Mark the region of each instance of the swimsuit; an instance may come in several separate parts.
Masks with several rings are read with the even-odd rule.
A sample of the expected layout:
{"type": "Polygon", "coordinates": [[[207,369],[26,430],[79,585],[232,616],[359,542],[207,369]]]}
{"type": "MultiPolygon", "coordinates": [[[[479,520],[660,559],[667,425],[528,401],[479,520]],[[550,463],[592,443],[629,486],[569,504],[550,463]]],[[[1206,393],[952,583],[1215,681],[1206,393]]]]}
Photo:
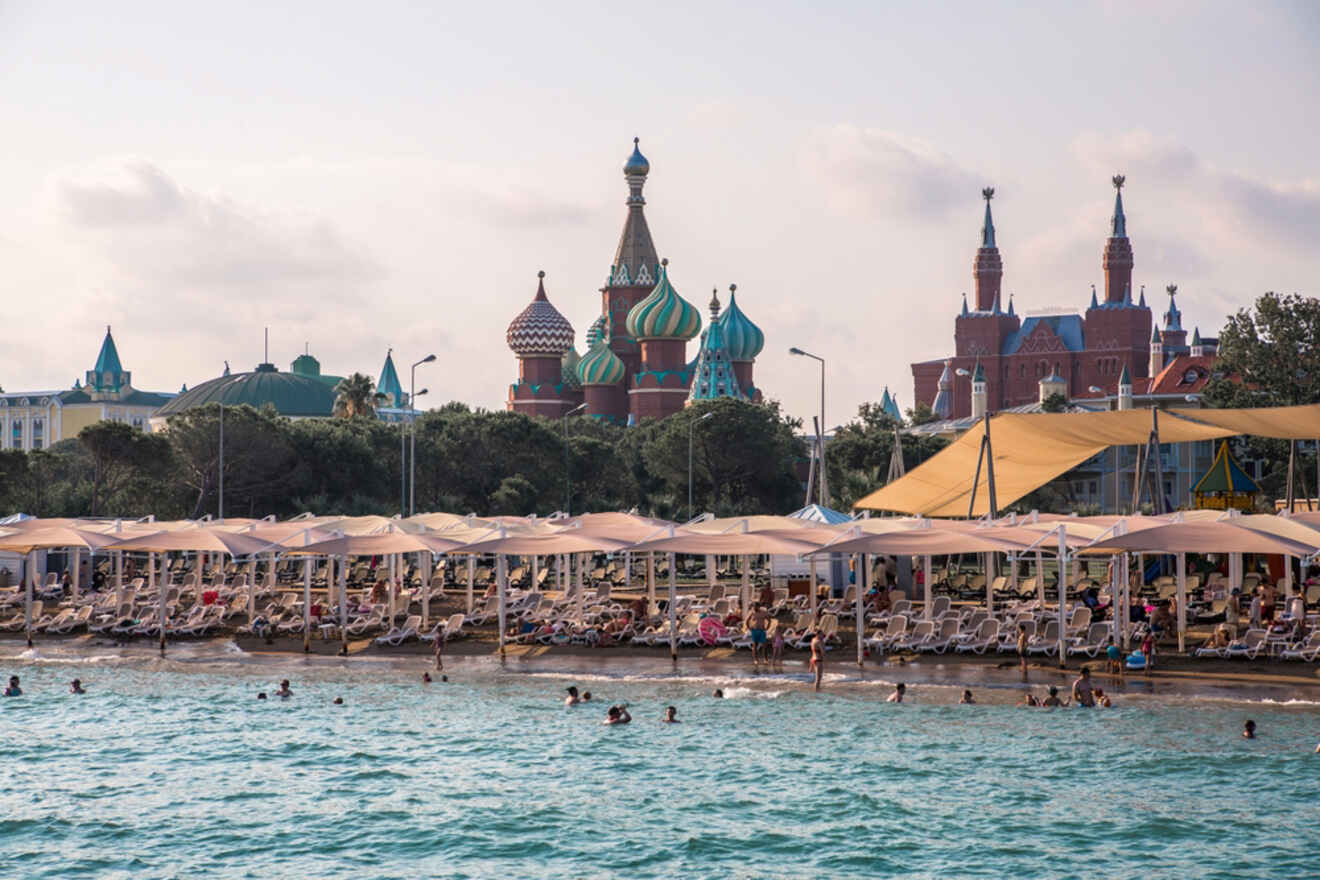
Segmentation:
{"type": "Polygon", "coordinates": [[[753,628],[749,631],[754,645],[760,645],[766,643],[766,629],[753,628]]]}

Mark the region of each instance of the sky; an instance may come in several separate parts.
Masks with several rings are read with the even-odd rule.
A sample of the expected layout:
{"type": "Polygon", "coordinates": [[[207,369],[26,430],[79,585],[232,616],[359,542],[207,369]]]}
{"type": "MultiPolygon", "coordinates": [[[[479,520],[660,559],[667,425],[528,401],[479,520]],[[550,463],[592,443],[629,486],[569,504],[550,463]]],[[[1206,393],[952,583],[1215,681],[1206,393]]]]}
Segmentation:
{"type": "Polygon", "coordinates": [[[646,190],[648,223],[677,290],[704,313],[710,290],[737,283],[740,307],[766,332],[755,383],[790,413],[807,419],[819,409],[819,367],[786,351],[795,345],[827,359],[827,425],[843,423],[888,386],[904,408],[912,404],[910,363],[952,353],[954,323],[979,239],[982,187],[991,185],[1004,288],[1020,314],[1060,307],[1083,310],[1096,283],[1113,200],[1110,176],[1121,172],[1138,286],[1160,313],[1175,282],[1185,325],[1210,334],[1266,289],[1315,295],[1320,272],[1320,64],[1320,7],[1312,3],[780,3],[305,3],[0,3],[0,298],[9,327],[0,346],[0,385],[8,391],[66,389],[91,366],[108,323],[136,388],[169,392],[263,360],[263,328],[270,328],[270,359],[283,369],[307,347],[327,373],[378,372],[391,347],[406,385],[409,363],[436,354],[416,375],[431,407],[453,400],[502,409],[517,368],[503,331],[534,294],[540,269],[551,299],[582,337],[594,317],[626,210],[622,167],[636,135],[652,167],[646,190]]]}

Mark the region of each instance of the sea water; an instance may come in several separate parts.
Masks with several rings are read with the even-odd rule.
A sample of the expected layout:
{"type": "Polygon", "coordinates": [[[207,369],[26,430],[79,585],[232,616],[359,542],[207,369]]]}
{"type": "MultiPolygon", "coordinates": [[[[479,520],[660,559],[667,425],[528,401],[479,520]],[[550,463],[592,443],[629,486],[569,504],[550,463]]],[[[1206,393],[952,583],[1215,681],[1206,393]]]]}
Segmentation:
{"type": "Polygon", "coordinates": [[[426,660],[251,658],[214,652],[158,661],[139,654],[25,652],[0,650],[0,675],[21,674],[25,695],[0,702],[0,877],[45,878],[797,877],[1316,877],[1320,724],[1313,704],[1124,694],[1112,710],[1014,708],[1021,686],[977,687],[980,705],[956,705],[961,685],[912,684],[904,705],[888,704],[883,670],[860,680],[838,668],[823,694],[812,694],[801,666],[781,676],[743,677],[696,667],[672,676],[663,664],[449,662],[450,682],[420,683],[426,660]],[[565,709],[563,688],[571,683],[593,692],[593,704],[565,709]],[[608,704],[627,702],[632,724],[602,726],[608,704]],[[294,698],[253,699],[291,677],[294,698]],[[658,722],[666,705],[676,706],[681,725],[658,722]],[[86,697],[66,693],[74,675],[87,682],[86,697]],[[1247,717],[1259,724],[1258,740],[1240,738],[1247,717]]]}

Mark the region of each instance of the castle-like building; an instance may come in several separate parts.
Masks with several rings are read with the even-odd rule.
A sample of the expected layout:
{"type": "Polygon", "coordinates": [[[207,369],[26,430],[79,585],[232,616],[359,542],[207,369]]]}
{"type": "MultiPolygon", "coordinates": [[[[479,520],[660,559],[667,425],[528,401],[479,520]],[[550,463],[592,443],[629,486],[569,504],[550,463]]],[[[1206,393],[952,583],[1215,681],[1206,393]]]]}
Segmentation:
{"type": "Polygon", "coordinates": [[[1003,262],[998,248],[990,203],[995,190],[984,189],[985,210],[980,245],[973,261],[975,304],[970,308],[965,294],[955,325],[955,355],[912,364],[915,401],[928,404],[937,418],[956,420],[1036,403],[1048,392],[1073,401],[1109,398],[1129,406],[1134,396],[1153,406],[1159,397],[1180,398],[1199,391],[1209,377],[1217,340],[1201,338],[1198,330],[1189,346],[1176,303],[1176,285],[1168,285],[1169,305],[1162,328],[1156,326],[1142,287],[1134,302],[1132,287],[1134,256],[1122,200],[1123,176],[1114,176],[1115,202],[1101,263],[1104,274],[1103,299],[1092,286],[1090,304],[1085,313],[1037,315],[1019,319],[1011,295],[1005,308],[1002,301],[1003,262]]]}
{"type": "Polygon", "coordinates": [[[585,403],[588,416],[625,425],[670,416],[692,401],[722,397],[759,401],[763,396],[754,383],[753,364],[764,345],[764,333],[746,317],[736,302],[736,285],[731,285],[728,307],[722,310],[717,294],[711,297],[710,320],[704,333],[698,309],[679,295],[670,280],[668,261],[658,258],[644,212],[643,188],[651,167],[634,140],[634,151],[622,169],[628,186],[627,215],[606,283],[601,289],[601,311],[586,333],[584,354],[578,355],[573,326],[549,301],[541,271],[534,299],[508,326],[505,339],[519,361],[518,380],[509,387],[508,409],[555,419],[585,403]],[[700,335],[696,357],[688,361],[687,343],[700,335]]]}

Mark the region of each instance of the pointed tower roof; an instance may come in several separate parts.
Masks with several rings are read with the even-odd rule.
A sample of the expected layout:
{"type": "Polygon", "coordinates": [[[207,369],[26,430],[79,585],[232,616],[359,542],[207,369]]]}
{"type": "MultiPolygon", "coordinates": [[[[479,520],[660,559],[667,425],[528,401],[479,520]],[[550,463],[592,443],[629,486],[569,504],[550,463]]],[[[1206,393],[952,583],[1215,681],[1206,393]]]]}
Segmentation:
{"type": "Polygon", "coordinates": [[[962,303],[961,316],[966,317],[969,313],[967,298],[965,291],[962,296],[962,303]]]}
{"type": "MultiPolygon", "coordinates": [[[[887,401],[882,400],[883,410],[897,421],[902,422],[903,419],[896,395],[888,395],[887,401]]],[[[888,390],[886,386],[886,394],[888,394],[888,390]]]]}
{"type": "Polygon", "coordinates": [[[952,396],[952,360],[946,360],[940,377],[938,381],[938,392],[931,406],[932,412],[941,418],[946,419],[951,417],[953,401],[952,396]]]}
{"type": "Polygon", "coordinates": [[[1140,292],[1139,303],[1139,307],[1143,308],[1147,308],[1147,305],[1144,292],[1144,285],[1141,285],[1140,292]]]}
{"type": "Polygon", "coordinates": [[[1015,315],[1013,296],[1010,292],[1010,299],[1007,312],[1008,316],[1012,317],[1016,316],[1015,315]]]}
{"type": "Polygon", "coordinates": [[[647,339],[675,339],[690,340],[700,332],[702,322],[697,309],[678,295],[668,279],[667,259],[661,261],[660,280],[650,294],[634,306],[627,315],[626,326],[629,334],[639,341],[647,339]]]}
{"type": "Polygon", "coordinates": [[[984,370],[982,364],[978,358],[975,365],[971,381],[974,383],[984,383],[986,380],[984,370]]]}
{"type": "Polygon", "coordinates": [[[1132,306],[1132,301],[1130,289],[1130,284],[1125,286],[1124,293],[1123,303],[1127,306],[1132,306]]]}
{"type": "Polygon", "coordinates": [[[610,283],[614,285],[648,285],[654,283],[658,270],[658,258],[644,213],[645,200],[642,191],[650,170],[649,162],[640,152],[638,138],[634,138],[634,150],[623,169],[629,188],[629,195],[627,200],[628,212],[614,258],[610,283]]]}
{"type": "Polygon", "coordinates": [[[1125,361],[1118,382],[1119,386],[1132,386],[1132,378],[1127,364],[1125,361]]]}
{"type": "Polygon", "coordinates": [[[1098,302],[1096,289],[1094,283],[1091,287],[1091,296],[1090,309],[1098,309],[1098,302]]]}
{"type": "Polygon", "coordinates": [[[891,397],[887,384],[883,390],[879,406],[880,404],[881,411],[888,413],[888,409],[891,404],[891,397]]]}
{"type": "Polygon", "coordinates": [[[723,326],[719,318],[719,302],[717,296],[713,296],[710,305],[710,322],[702,338],[702,342],[697,356],[688,398],[689,402],[727,397],[742,399],[743,395],[732,367],[732,359],[725,342],[723,326]]]}
{"type": "Polygon", "coordinates": [[[94,371],[100,373],[112,372],[117,373],[122,372],[123,368],[113,339],[110,325],[107,325],[106,333],[94,367],[94,371]]]}
{"type": "Polygon", "coordinates": [[[1199,326],[1194,329],[1193,334],[1190,345],[1193,346],[1198,346],[1202,345],[1202,341],[1199,332],[1199,326]]]}
{"type": "Polygon", "coordinates": [[[1121,196],[1121,189],[1125,182],[1125,176],[1117,175],[1111,179],[1116,191],[1114,212],[1111,218],[1111,237],[1118,238],[1126,238],[1126,223],[1121,196]]]}
{"type": "Polygon", "coordinates": [[[376,386],[377,392],[386,395],[387,402],[394,407],[401,408],[406,405],[405,397],[392,357],[392,349],[390,349],[381,370],[380,377],[376,386]]]}
{"type": "Polygon", "coordinates": [[[994,195],[994,188],[988,187],[982,190],[982,194],[985,201],[985,212],[982,230],[982,236],[981,247],[986,248],[996,248],[995,235],[990,202],[994,195]]]}
{"type": "Polygon", "coordinates": [[[570,323],[549,301],[544,288],[544,271],[538,271],[538,290],[530,304],[512,320],[506,331],[506,342],[518,357],[545,356],[560,356],[574,345],[575,332],[570,323]]]}
{"type": "Polygon", "coordinates": [[[1151,341],[1152,344],[1162,344],[1162,339],[1158,325],[1153,326],[1151,341]]]}
{"type": "Polygon", "coordinates": [[[729,305],[719,317],[725,341],[732,360],[747,362],[754,361],[764,347],[764,334],[758,326],[751,322],[740,308],[736,300],[736,284],[731,284],[729,305]]]}
{"type": "Polygon", "coordinates": [[[85,385],[94,392],[116,393],[126,386],[130,385],[131,374],[123,369],[112,334],[110,325],[107,325],[106,331],[94,368],[85,374],[85,385]]]}
{"type": "Polygon", "coordinates": [[[1164,316],[1166,330],[1181,331],[1181,314],[1176,305],[1175,299],[1177,291],[1177,284],[1171,284],[1166,287],[1169,298],[1169,307],[1164,316]]]}

